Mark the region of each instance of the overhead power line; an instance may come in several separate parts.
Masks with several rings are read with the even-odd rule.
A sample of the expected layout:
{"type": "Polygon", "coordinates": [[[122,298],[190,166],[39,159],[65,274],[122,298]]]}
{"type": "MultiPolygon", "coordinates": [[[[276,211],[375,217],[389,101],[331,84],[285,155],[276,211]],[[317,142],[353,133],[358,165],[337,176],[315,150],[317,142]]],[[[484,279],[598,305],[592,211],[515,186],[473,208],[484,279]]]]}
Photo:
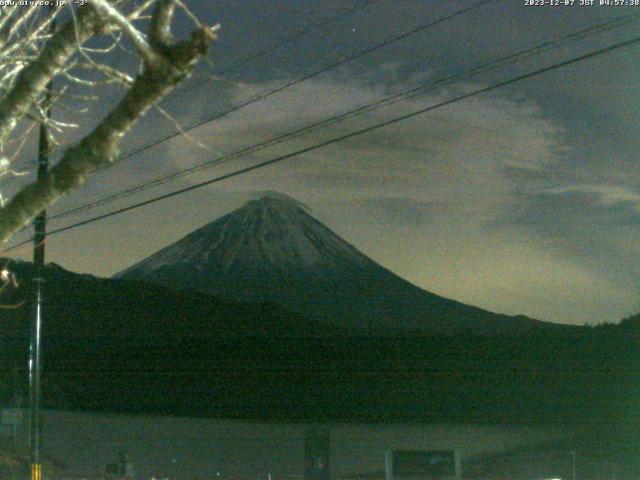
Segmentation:
{"type": "MultiPolygon", "coordinates": [[[[228,67],[214,73],[208,78],[195,83],[177,91],[173,92],[162,99],[158,105],[162,105],[177,97],[181,96],[209,82],[211,77],[226,75],[232,72],[254,60],[256,60],[290,44],[299,39],[324,27],[342,19],[358,11],[366,8],[381,0],[364,0],[340,13],[319,22],[311,24],[297,31],[271,46],[250,54],[238,60],[228,67]]],[[[49,151],[50,156],[58,154],[72,145],[70,144],[65,144],[49,151]]],[[[30,163],[36,160],[32,158],[25,163],[30,163]]]]}
{"type": "MultiPolygon", "coordinates": [[[[352,7],[336,15],[330,17],[318,23],[312,24],[295,32],[273,45],[264,49],[248,55],[235,62],[230,66],[213,73],[213,77],[226,75],[264,56],[290,44],[295,41],[328,25],[344,18],[381,0],[366,0],[357,3],[352,7]]],[[[209,82],[211,78],[207,78],[171,94],[164,98],[161,103],[163,104],[196,88],[209,82]]]]}
{"type": "Polygon", "coordinates": [[[493,71],[504,66],[522,61],[605,31],[626,26],[640,19],[640,12],[623,16],[566,34],[525,49],[496,58],[458,74],[447,75],[424,85],[420,85],[396,94],[366,104],[338,115],[334,115],[292,131],[280,134],[257,144],[251,145],[185,169],[147,181],[85,204],[73,207],[54,215],[49,219],[58,219],[84,212],[126,197],[198,172],[248,155],[291,139],[338,123],[353,117],[364,114],[415,96],[431,92],[445,85],[465,80],[478,74],[493,71]]]}
{"type": "Polygon", "coordinates": [[[477,9],[496,0],[480,0],[468,6],[402,33],[395,35],[362,50],[308,73],[276,87],[264,90],[234,105],[228,109],[214,114],[171,133],[154,141],[132,150],[123,155],[120,159],[125,159],[143,152],[168,140],[178,137],[186,131],[190,131],[203,125],[212,122],[283,91],[364,56],[429,29],[442,23],[477,9]]]}
{"type": "Polygon", "coordinates": [[[479,0],[468,6],[462,8],[405,32],[398,34],[371,46],[355,54],[343,58],[320,69],[275,88],[266,90],[234,106],[230,109],[219,113],[173,132],[150,143],[126,153],[120,157],[120,160],[126,159],[141,153],[155,146],[222,117],[284,90],[363,56],[394,43],[405,39],[411,36],[422,32],[437,25],[472,11],[494,1],[495,0],[479,0]]]}
{"type": "MultiPolygon", "coordinates": [[[[231,178],[251,172],[321,148],[407,120],[475,96],[493,91],[506,86],[516,83],[596,57],[640,43],[640,36],[603,48],[508,79],[438,103],[353,132],[324,141],[311,146],[258,163],[217,177],[212,179],[140,202],[60,228],[50,231],[49,236],[67,231],[139,208],[231,178]]],[[[28,239],[4,250],[3,254],[15,249],[32,240],[28,239]]]]}

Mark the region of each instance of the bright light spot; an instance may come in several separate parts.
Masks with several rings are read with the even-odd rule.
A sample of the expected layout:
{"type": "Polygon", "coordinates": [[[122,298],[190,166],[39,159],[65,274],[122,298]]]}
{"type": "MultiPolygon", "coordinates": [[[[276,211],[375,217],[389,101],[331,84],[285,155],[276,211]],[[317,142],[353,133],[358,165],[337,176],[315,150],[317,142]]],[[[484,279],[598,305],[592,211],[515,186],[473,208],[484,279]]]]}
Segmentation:
{"type": "Polygon", "coordinates": [[[0,271],[0,277],[4,282],[8,282],[10,279],[10,271],[7,269],[5,268],[0,271]]]}

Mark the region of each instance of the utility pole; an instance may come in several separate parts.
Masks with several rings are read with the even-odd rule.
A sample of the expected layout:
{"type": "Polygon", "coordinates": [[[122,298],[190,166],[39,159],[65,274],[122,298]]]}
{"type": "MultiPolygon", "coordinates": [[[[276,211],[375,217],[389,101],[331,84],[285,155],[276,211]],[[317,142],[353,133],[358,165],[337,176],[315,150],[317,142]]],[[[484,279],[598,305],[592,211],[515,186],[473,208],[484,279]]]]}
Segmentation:
{"type": "Polygon", "coordinates": [[[576,450],[572,450],[570,453],[570,454],[572,457],[572,476],[573,480],[576,480],[576,450]]]}
{"type": "MultiPolygon", "coordinates": [[[[41,399],[41,365],[42,318],[43,302],[45,245],[46,231],[46,211],[44,210],[34,219],[34,243],[33,260],[35,273],[32,280],[33,284],[33,307],[30,337],[29,374],[29,392],[30,426],[29,434],[31,474],[31,480],[43,480],[41,455],[42,431],[42,423],[40,407],[41,399]]],[[[40,125],[39,132],[37,183],[46,180],[48,174],[50,145],[48,127],[46,120],[51,117],[51,110],[53,81],[51,80],[48,84],[40,106],[45,117],[40,125]]],[[[56,9],[52,1],[47,13],[53,17],[56,9]]],[[[52,18],[49,28],[50,33],[55,31],[55,23],[52,18]]]]}

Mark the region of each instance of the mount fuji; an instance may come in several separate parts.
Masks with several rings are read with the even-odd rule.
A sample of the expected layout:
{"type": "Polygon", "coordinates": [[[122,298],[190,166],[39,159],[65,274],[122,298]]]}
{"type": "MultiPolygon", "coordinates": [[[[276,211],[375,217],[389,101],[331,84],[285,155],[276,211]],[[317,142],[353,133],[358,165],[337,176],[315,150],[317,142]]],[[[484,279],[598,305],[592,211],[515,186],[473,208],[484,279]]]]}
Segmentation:
{"type": "Polygon", "coordinates": [[[303,204],[283,194],[271,192],[208,224],[116,275],[118,279],[138,280],[167,287],[198,291],[224,298],[246,302],[272,302],[326,325],[333,325],[362,332],[380,334],[410,332],[432,334],[474,333],[479,334],[521,334],[540,329],[559,329],[560,325],[535,320],[522,316],[508,316],[494,313],[439,296],[416,287],[375,262],[314,218],[303,204]]]}

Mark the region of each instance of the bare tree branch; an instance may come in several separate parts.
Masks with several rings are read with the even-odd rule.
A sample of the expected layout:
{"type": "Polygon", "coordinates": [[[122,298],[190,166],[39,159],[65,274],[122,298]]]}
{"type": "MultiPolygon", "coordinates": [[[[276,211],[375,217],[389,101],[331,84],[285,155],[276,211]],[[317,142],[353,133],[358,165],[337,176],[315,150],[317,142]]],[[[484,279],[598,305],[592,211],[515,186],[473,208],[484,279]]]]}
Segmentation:
{"type": "Polygon", "coordinates": [[[147,16],[143,14],[152,7],[156,0],[145,0],[142,4],[135,8],[132,12],[127,15],[129,20],[133,21],[138,20],[147,16]]]}
{"type": "MultiPolygon", "coordinates": [[[[82,184],[90,173],[110,165],[119,159],[119,148],[122,138],[131,129],[144,113],[183,80],[191,74],[198,60],[206,54],[210,45],[216,37],[216,28],[202,27],[192,32],[190,39],[173,43],[170,28],[174,7],[173,0],[159,0],[151,22],[150,45],[155,55],[144,56],[144,67],[120,102],[96,128],[76,145],[67,149],[58,163],[51,171],[47,179],[33,183],[14,196],[0,212],[0,243],[4,243],[16,231],[41,211],[51,205],[61,196],[82,184]]],[[[53,37],[46,49],[48,62],[54,61],[58,71],[62,68],[61,59],[72,55],[63,39],[75,45],[74,30],[62,37],[60,31],[53,37]],[[57,41],[55,49],[52,44],[57,41]]],[[[26,101],[16,99],[13,103],[19,103],[20,107],[13,106],[11,110],[0,103],[0,144],[10,130],[7,111],[23,115],[28,106],[26,101]]],[[[77,31],[87,38],[102,25],[93,15],[84,13],[77,31]]],[[[41,65],[36,69],[30,68],[32,77],[48,79],[56,69],[44,62],[42,53],[37,61],[41,65]]],[[[28,89],[31,101],[29,105],[34,101],[33,92],[28,89]]],[[[94,0],[98,6],[102,0],[94,0]]]]}
{"type": "Polygon", "coordinates": [[[0,31],[0,47],[4,46],[4,45],[30,17],[34,15],[37,11],[38,7],[36,4],[30,7],[25,9],[19,9],[20,13],[15,19],[15,21],[10,21],[10,18],[5,21],[0,31]]]}
{"type": "Polygon", "coordinates": [[[169,45],[173,42],[171,31],[171,23],[175,7],[175,0],[159,0],[159,2],[155,13],[151,21],[150,33],[151,41],[156,48],[162,48],[169,45]]]}
{"type": "Polygon", "coordinates": [[[100,31],[105,24],[93,10],[85,6],[81,8],[75,21],[69,20],[63,26],[49,41],[38,57],[21,71],[16,80],[14,86],[0,102],[0,145],[5,142],[19,121],[37,101],[39,96],[45,89],[53,76],[63,69],[66,63],[76,50],[77,40],[84,41],[100,31]]]}
{"type": "Polygon", "coordinates": [[[121,28],[124,33],[128,36],[143,60],[150,64],[161,61],[158,55],[149,44],[144,34],[137,30],[133,24],[122,14],[106,0],[92,0],[91,6],[103,16],[109,19],[110,22],[121,28]]]}

